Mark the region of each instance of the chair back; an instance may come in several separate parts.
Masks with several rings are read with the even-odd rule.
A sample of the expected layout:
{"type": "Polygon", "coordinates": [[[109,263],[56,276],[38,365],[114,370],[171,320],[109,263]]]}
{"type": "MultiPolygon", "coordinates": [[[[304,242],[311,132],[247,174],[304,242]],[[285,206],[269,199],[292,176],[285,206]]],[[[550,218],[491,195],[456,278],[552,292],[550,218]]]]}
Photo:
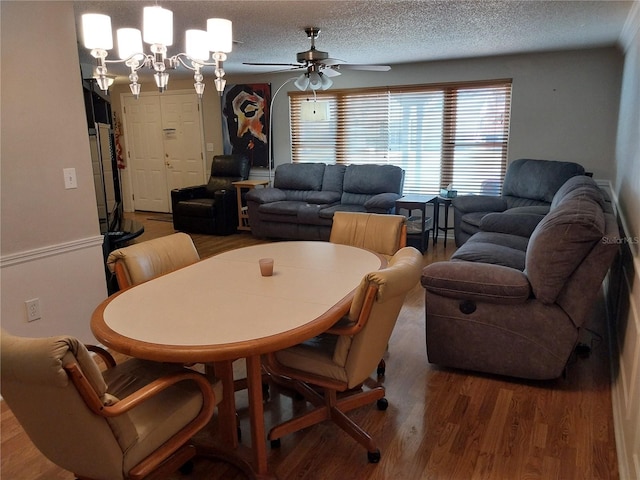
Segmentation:
{"type": "Polygon", "coordinates": [[[343,335],[339,337],[334,355],[334,361],[344,362],[349,388],[353,388],[364,381],[376,367],[385,352],[407,293],[418,284],[423,266],[423,258],[419,251],[412,247],[403,247],[391,258],[386,268],[367,274],[363,279],[353,300],[349,314],[349,319],[356,323],[362,314],[368,316],[363,328],[353,336],[343,335]]]}
{"type": "Polygon", "coordinates": [[[189,234],[180,233],[170,235],[143,242],[137,243],[111,252],[107,260],[107,265],[110,271],[115,274],[120,288],[124,289],[197,262],[201,259],[189,234]]]}
{"type": "Polygon", "coordinates": [[[251,163],[247,156],[236,154],[231,155],[218,155],[214,156],[212,161],[210,178],[206,186],[209,196],[213,198],[214,192],[221,190],[234,190],[232,182],[246,180],[249,178],[251,163]]]}
{"type": "Polygon", "coordinates": [[[406,217],[402,215],[397,215],[351,212],[335,212],[330,235],[330,242],[334,243],[354,246],[370,250],[390,257],[406,245],[406,217]]]}
{"type": "Polygon", "coordinates": [[[126,415],[115,422],[93,414],[62,366],[70,364],[77,364],[100,398],[107,400],[106,393],[107,387],[97,366],[84,345],[74,338],[65,336],[46,338],[28,338],[16,337],[0,329],[0,355],[1,395],[36,447],[55,464],[74,473],[96,479],[119,479],[123,477],[123,445],[132,441],[136,431],[126,415]],[[114,430],[123,435],[117,440],[114,430]]]}

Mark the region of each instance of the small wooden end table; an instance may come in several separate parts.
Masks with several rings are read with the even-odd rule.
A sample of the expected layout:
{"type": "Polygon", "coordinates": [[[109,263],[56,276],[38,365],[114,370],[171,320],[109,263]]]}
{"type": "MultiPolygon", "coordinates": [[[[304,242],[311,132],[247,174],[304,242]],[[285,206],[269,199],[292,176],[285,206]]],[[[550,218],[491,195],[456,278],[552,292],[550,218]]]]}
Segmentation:
{"type": "Polygon", "coordinates": [[[269,184],[269,180],[242,180],[231,183],[236,187],[237,198],[238,218],[238,223],[237,230],[250,231],[248,211],[248,207],[242,204],[242,189],[250,190],[259,186],[265,187],[269,184]]]}
{"type": "Polygon", "coordinates": [[[434,204],[434,212],[437,212],[437,195],[408,194],[395,201],[396,214],[401,209],[407,210],[410,218],[414,209],[421,211],[421,226],[418,233],[407,231],[407,238],[416,237],[420,238],[420,250],[423,254],[428,248],[429,238],[429,234],[436,224],[436,222],[429,224],[429,219],[426,215],[426,205],[430,203],[434,204]]]}

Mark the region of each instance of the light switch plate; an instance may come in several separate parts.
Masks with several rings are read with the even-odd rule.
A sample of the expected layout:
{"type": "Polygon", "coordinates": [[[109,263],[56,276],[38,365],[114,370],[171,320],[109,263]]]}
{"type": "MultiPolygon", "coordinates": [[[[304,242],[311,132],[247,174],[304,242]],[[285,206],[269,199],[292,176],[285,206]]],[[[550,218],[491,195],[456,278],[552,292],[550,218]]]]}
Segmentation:
{"type": "Polygon", "coordinates": [[[63,170],[65,186],[65,189],[73,189],[77,188],[77,183],[76,172],[75,168],[64,168],[63,170]]]}

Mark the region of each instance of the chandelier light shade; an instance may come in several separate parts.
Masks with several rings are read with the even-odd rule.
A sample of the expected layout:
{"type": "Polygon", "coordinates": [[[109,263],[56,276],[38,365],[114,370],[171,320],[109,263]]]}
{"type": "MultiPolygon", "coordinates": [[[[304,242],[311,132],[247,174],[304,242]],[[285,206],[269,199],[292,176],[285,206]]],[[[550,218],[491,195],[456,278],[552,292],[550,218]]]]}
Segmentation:
{"type": "Polygon", "coordinates": [[[212,18],[207,20],[207,30],[209,42],[208,46],[210,51],[228,53],[232,51],[232,22],[228,20],[220,18],[212,18]]]}
{"type": "Polygon", "coordinates": [[[113,42],[111,24],[111,20],[109,16],[101,14],[86,14],[82,16],[82,22],[84,41],[85,47],[92,50],[95,49],[108,50],[113,48],[113,42]]]}
{"type": "Polygon", "coordinates": [[[186,53],[190,58],[204,62],[208,61],[211,52],[207,46],[208,36],[206,31],[202,30],[191,29],[186,31],[186,53]]]}
{"type": "Polygon", "coordinates": [[[140,54],[143,50],[142,38],[140,30],[133,28],[121,28],[116,31],[118,50],[118,55],[120,59],[125,60],[137,55],[139,61],[143,60],[143,55],[140,54]]]}
{"type": "Polygon", "coordinates": [[[130,69],[129,79],[131,92],[138,98],[141,89],[139,82],[138,71],[144,66],[153,69],[155,82],[160,92],[166,91],[169,80],[168,71],[182,66],[194,72],[194,88],[201,99],[205,87],[202,69],[210,66],[214,67],[214,83],[221,96],[225,86],[223,63],[227,58],[227,53],[231,52],[233,42],[231,21],[219,18],[207,19],[207,31],[194,29],[185,31],[186,52],[167,57],[167,48],[173,44],[173,12],[159,6],[152,6],[143,8],[143,31],[133,28],[122,28],[117,30],[118,52],[119,60],[107,60],[108,53],[113,47],[113,37],[110,17],[102,14],[82,14],[83,39],[85,47],[91,50],[91,55],[97,60],[93,75],[102,91],[108,90],[110,76],[107,69],[107,63],[124,62],[130,69]],[[143,52],[143,41],[150,45],[151,54],[143,52]]]}

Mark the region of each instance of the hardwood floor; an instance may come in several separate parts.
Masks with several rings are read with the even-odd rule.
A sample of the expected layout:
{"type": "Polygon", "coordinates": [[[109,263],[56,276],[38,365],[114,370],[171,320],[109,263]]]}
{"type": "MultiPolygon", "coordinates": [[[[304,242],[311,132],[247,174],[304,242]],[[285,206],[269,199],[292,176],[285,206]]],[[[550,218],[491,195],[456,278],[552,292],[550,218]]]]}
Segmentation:
{"type": "MultiPolygon", "coordinates": [[[[427,362],[424,332],[424,291],[418,284],[407,298],[390,342],[386,358],[387,373],[382,382],[386,386],[389,409],[385,412],[379,412],[373,404],[348,414],[377,439],[383,455],[379,464],[368,464],[365,450],[339,429],[327,422],[282,438],[281,448],[269,451],[271,468],[280,479],[368,479],[377,480],[560,479],[616,479],[618,473],[613,426],[605,317],[602,310],[595,310],[587,331],[580,340],[593,346],[592,353],[588,358],[577,357],[571,360],[566,377],[547,382],[530,382],[440,368],[427,362]]],[[[36,450],[3,401],[1,412],[1,479],[6,480],[67,480],[75,478],[49,462],[36,450]]],[[[267,427],[305,409],[305,403],[272,385],[270,399],[265,402],[265,420],[267,427]]],[[[198,251],[205,257],[228,249],[263,242],[246,233],[225,237],[192,235],[198,251]]],[[[245,479],[244,475],[228,464],[207,459],[197,459],[193,474],[188,478],[177,473],[171,479],[245,479]]],[[[145,232],[137,241],[142,241],[173,232],[172,225],[152,214],[136,213],[135,218],[145,223],[145,232]]],[[[424,255],[425,263],[446,259],[455,250],[450,240],[446,251],[441,241],[424,255]]],[[[246,417],[247,401],[245,392],[237,392],[243,442],[249,442],[250,435],[246,417]]]]}

